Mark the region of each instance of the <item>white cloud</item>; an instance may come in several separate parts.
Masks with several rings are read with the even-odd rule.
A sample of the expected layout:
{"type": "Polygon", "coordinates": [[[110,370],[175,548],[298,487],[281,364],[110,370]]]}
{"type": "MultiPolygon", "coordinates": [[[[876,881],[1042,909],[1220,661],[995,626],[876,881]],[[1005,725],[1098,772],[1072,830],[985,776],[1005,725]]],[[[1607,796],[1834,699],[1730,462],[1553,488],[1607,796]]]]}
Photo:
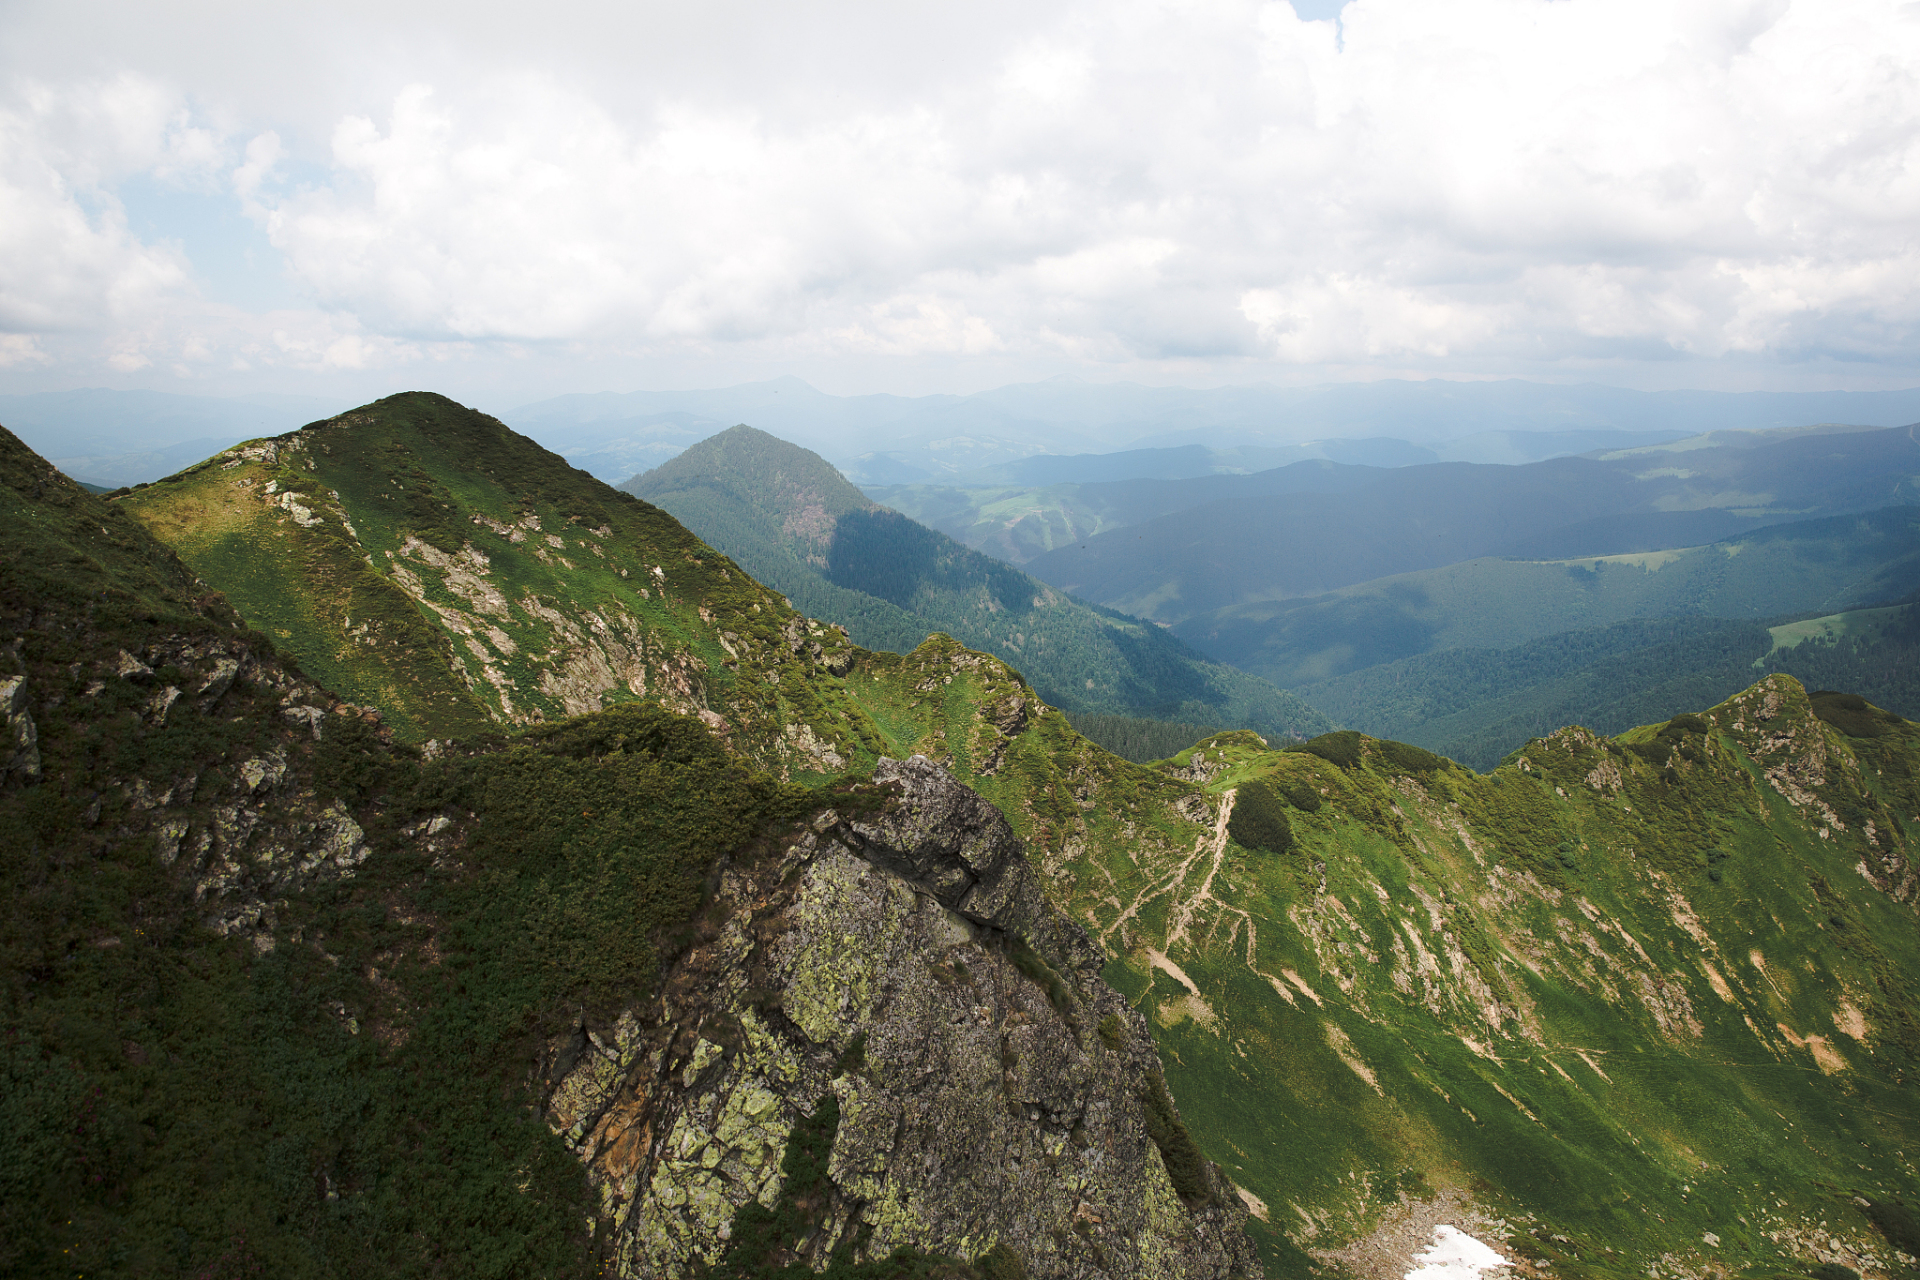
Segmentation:
{"type": "Polygon", "coordinates": [[[47,363],[50,358],[33,335],[0,332],[0,368],[30,367],[47,363]]]}
{"type": "Polygon", "coordinates": [[[318,68],[276,93],[256,79],[172,84],[150,67],[28,93],[0,116],[8,213],[0,214],[0,324],[21,333],[80,326],[139,328],[149,357],[362,367],[484,349],[710,353],[732,347],[806,358],[987,354],[1035,359],[1528,368],[1620,358],[1912,360],[1920,319],[1912,288],[1920,252],[1920,12],[1891,0],[1354,0],[1335,24],[1300,21],[1285,0],[1089,0],[961,25],[943,8],[857,6],[801,18],[756,10],[577,9],[549,28],[591,33],[569,52],[545,28],[518,51],[486,21],[430,47],[419,34],[444,15],[440,6],[348,7],[336,30],[309,32],[318,68]],[[188,288],[188,267],[168,245],[140,243],[116,212],[113,184],[129,172],[187,185],[222,177],[322,309],[284,346],[282,318],[188,315],[172,338],[142,319],[188,288]]]}
{"type": "Polygon", "coordinates": [[[170,246],[142,244],[130,231],[111,184],[133,172],[172,176],[205,170],[213,145],[210,134],[186,125],[175,101],[153,83],[123,78],[64,95],[34,85],[13,104],[0,104],[0,330],[19,334],[48,333],[111,325],[181,286],[188,272],[182,256],[170,246]]]}

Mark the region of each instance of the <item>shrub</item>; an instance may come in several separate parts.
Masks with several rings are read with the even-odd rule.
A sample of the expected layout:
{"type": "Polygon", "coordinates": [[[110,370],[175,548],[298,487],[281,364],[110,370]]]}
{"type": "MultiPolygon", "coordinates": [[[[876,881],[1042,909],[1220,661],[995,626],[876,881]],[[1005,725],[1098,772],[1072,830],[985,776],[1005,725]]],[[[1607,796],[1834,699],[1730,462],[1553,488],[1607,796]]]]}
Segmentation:
{"type": "Polygon", "coordinates": [[[1306,813],[1316,813],[1322,806],[1322,797],[1309,781],[1302,779],[1291,779],[1280,784],[1279,791],[1294,807],[1306,813]]]}
{"type": "Polygon", "coordinates": [[[1027,1272],[1018,1254],[1003,1240],[999,1242],[975,1262],[975,1269],[984,1280],[1027,1280],[1027,1272]]]}
{"type": "Polygon", "coordinates": [[[1361,751],[1361,735],[1355,730],[1341,730],[1321,735],[1290,747],[1285,750],[1307,752],[1347,770],[1359,764],[1361,751]]]}
{"type": "Polygon", "coordinates": [[[1626,744],[1626,750],[1663,768],[1668,765],[1672,757],[1674,749],[1670,743],[1656,739],[1651,742],[1626,744]]]}
{"type": "Polygon", "coordinates": [[[1190,1206],[1211,1202],[1212,1194],[1205,1166],[1205,1160],[1191,1136],[1176,1114],[1162,1076],[1157,1072],[1150,1076],[1142,1097],[1148,1136],[1160,1153],[1175,1190],[1190,1206]]]}
{"type": "Polygon", "coordinates": [[[1433,772],[1446,767],[1449,762],[1446,758],[1414,745],[1397,741],[1383,740],[1378,743],[1378,752],[1394,765],[1411,772],[1433,772]]]}
{"type": "Polygon", "coordinates": [[[1920,1256],[1920,1216],[1904,1203],[1887,1201],[1875,1201],[1869,1205],[1866,1214],[1891,1245],[1909,1255],[1920,1256]]]}
{"type": "Polygon", "coordinates": [[[1007,951],[1009,959],[1016,969],[1039,985],[1046,993],[1050,1003],[1059,1014],[1070,1019],[1073,1008],[1073,999],[1064,981],[1025,941],[1016,935],[1008,939],[1007,951]]]}
{"type": "Polygon", "coordinates": [[[1244,848],[1279,855],[1289,851],[1293,844],[1293,835],[1280,800],[1266,783],[1256,780],[1240,784],[1228,826],[1228,835],[1244,848]]]}
{"type": "Polygon", "coordinates": [[[1810,695],[1813,712],[1818,718],[1849,736],[1859,738],[1872,738],[1884,735],[1897,719],[1875,708],[1859,695],[1821,689],[1810,695]]]}

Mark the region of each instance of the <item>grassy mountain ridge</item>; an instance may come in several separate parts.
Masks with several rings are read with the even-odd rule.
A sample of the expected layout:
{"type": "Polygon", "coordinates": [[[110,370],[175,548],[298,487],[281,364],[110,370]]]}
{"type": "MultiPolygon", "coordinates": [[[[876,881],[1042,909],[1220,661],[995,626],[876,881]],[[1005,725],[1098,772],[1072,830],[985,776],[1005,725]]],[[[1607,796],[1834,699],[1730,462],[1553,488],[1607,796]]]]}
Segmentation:
{"type": "Polygon", "coordinates": [[[1915,726],[1843,697],[1808,698],[1796,681],[1777,675],[1710,710],[1605,740],[1574,727],[1534,741],[1488,778],[1417,751],[1352,733],[1277,752],[1233,733],[1199,744],[1166,767],[1201,784],[1229,814],[1256,792],[1278,802],[1280,836],[1242,846],[1231,821],[1187,843],[1137,839],[1123,852],[1089,839],[1066,877],[1113,952],[1112,979],[1156,1019],[1174,1087],[1204,1148],[1220,1157],[1274,1231],[1333,1265],[1408,1198],[1460,1194],[1513,1226],[1506,1247],[1554,1274],[1627,1277],[1654,1260],[1685,1275],[1843,1264],[1877,1276],[1902,1267],[1868,1207],[1913,1203],[1917,1189],[1901,1152],[1920,1122],[1911,1084],[1920,1061],[1911,833],[1920,813],[1914,766],[1915,726]]]}
{"type": "MultiPolygon", "coordinates": [[[[724,735],[661,716],[638,696],[581,720],[531,724],[505,753],[452,750],[452,777],[406,749],[369,745],[364,717],[318,706],[319,741],[281,699],[234,683],[248,710],[233,731],[276,735],[195,764],[185,800],[179,772],[63,765],[77,791],[0,796],[0,822],[37,821],[44,849],[126,840],[102,865],[152,870],[162,823],[185,816],[184,851],[275,744],[288,758],[287,805],[343,803],[377,850],[357,888],[265,893],[275,951],[235,938],[218,963],[231,986],[178,988],[213,1009],[299,959],[290,984],[263,988],[289,1017],[247,1025],[242,1043],[293,1046],[236,1082],[277,1104],[223,1118],[232,1167],[260,1172],[253,1200],[175,1196],[146,1239],[161,1249],[185,1211],[187,1252],[157,1271],[281,1264],[283,1233],[313,1228],[334,1249],[313,1270],[559,1273],[580,1252],[578,1183],[543,1155],[542,1125],[511,1124],[513,1077],[448,1075],[508,1061],[529,988],[593,998],[582,965],[634,966],[631,904],[605,893],[638,882],[612,852],[711,859],[733,836],[660,822],[678,768],[712,799],[673,811],[724,825],[779,814],[791,793],[739,766],[756,760],[816,779],[917,750],[944,761],[1014,823],[1053,897],[1096,935],[1111,979],[1154,1024],[1172,1091],[1200,1148],[1225,1164],[1258,1217],[1273,1274],[1336,1273],[1402,1200],[1445,1196],[1508,1224],[1507,1250],[1567,1277],[1801,1273],[1822,1262],[1897,1276],[1898,1206],[1920,1202],[1920,1184],[1903,1156],[1920,1134],[1912,1084],[1920,1053],[1913,830],[1920,821],[1920,730],[1863,702],[1774,676],[1717,705],[1604,738],[1573,728],[1542,737],[1485,777],[1411,747],[1347,731],[1275,751],[1247,732],[1226,732],[1149,769],[1093,747],[1001,660],[936,635],[907,653],[859,653],[718,571],[736,566],[690,539],[684,569],[639,543],[673,588],[661,605],[695,640],[760,604],[778,644],[699,672],[724,735]],[[406,991],[467,992],[440,1033],[418,1021],[419,1093],[368,1096],[378,1029],[397,1025],[388,979],[406,991]],[[487,1114],[426,1112],[413,1130],[423,1179],[457,1154],[413,1208],[365,1196],[387,1148],[362,1146],[368,1116],[467,1102],[487,1114]],[[782,727],[823,723],[845,735],[836,765],[782,727]],[[147,811],[97,783],[138,778],[169,802],[147,811]],[[466,891],[477,906],[465,935],[432,932],[466,891]],[[778,693],[777,709],[756,713],[740,683],[778,693]],[[99,829],[79,821],[92,789],[106,796],[99,829]]],[[[113,673],[133,632],[99,632],[81,670],[32,583],[19,596],[53,621],[28,647],[29,681],[66,707],[61,744],[153,718],[153,687],[113,673]],[[93,715],[82,699],[95,678],[120,716],[93,715]]],[[[213,611],[245,647],[225,607],[127,520],[130,505],[75,496],[63,518],[102,574],[123,576],[127,618],[213,611]],[[95,509],[162,578],[135,582],[93,525],[95,509]]],[[[105,1079],[172,1034],[36,1015],[19,1072],[52,1119],[19,1132],[64,1135],[85,1099],[41,1089],[74,1059],[105,1079]]],[[[52,970],[66,995],[91,1000],[104,965],[126,983],[153,966],[125,924],[67,907],[32,956],[7,961],[18,993],[52,970]]],[[[588,593],[567,579],[598,560],[537,494],[547,555],[566,558],[535,599],[558,614],[588,593]]],[[[431,496],[418,522],[353,509],[342,485],[341,523],[427,544],[435,514],[504,516],[431,496]]],[[[122,909],[77,855],[53,882],[102,910],[122,909]]],[[[443,610],[481,614],[468,596],[434,593],[419,550],[399,553],[443,610]]],[[[59,589],[64,555],[35,545],[14,560],[59,589]]],[[[131,1123],[184,1114],[175,1073],[131,1123]]],[[[194,717],[182,702],[170,732],[232,724],[237,703],[194,717]]],[[[82,563],[65,609],[92,609],[100,587],[82,563]]],[[[316,485],[289,499],[325,522],[332,497],[316,485]]],[[[177,1186],[209,1186],[206,1164],[165,1165],[177,1186]]],[[[544,669],[502,670],[515,705],[544,669]]],[[[166,889],[194,929],[192,885],[166,889]]],[[[451,496],[460,477],[421,466],[451,496]]],[[[88,1239],[121,1230],[97,1215],[88,1239]]]]}
{"type": "Polygon", "coordinates": [[[622,488],[660,505],[809,614],[841,623],[861,646],[910,652],[930,632],[944,632],[1018,666],[1047,702],[1078,712],[1236,723],[1278,736],[1310,734],[1332,726],[1292,698],[1238,671],[1209,662],[1149,624],[1073,600],[1017,571],[870,501],[815,454],[743,425],[712,437],[622,488]]]}
{"type": "MultiPolygon", "coordinates": [[[[368,865],[365,837],[392,834],[413,809],[465,801],[491,816],[507,841],[530,833],[471,788],[419,779],[419,759],[394,753],[358,715],[281,663],[270,645],[122,508],[86,494],[0,430],[0,613],[11,641],[0,652],[12,760],[0,759],[0,1097],[0,1269],[11,1275],[490,1275],[586,1272],[579,1219],[590,1206],[579,1170],[549,1133],[525,1123],[508,998],[471,969],[473,939],[438,933],[439,956],[473,985],[453,1001],[417,957],[433,923],[476,905],[459,876],[420,876],[419,855],[368,865]],[[359,902],[339,893],[342,876],[360,868],[375,890],[359,902]],[[267,948],[275,919],[312,945],[267,948]],[[367,979],[370,941],[385,975],[367,979]],[[377,1034],[348,1022],[347,999],[377,1034]]],[[[489,898],[510,945],[519,903],[494,880],[489,898]]]]}
{"type": "Polygon", "coordinates": [[[402,739],[461,736],[644,700],[704,719],[723,734],[737,734],[774,767],[816,773],[841,757],[875,758],[876,732],[840,692],[855,652],[840,633],[809,622],[661,510],[610,489],[497,422],[436,395],[410,394],[387,399],[276,439],[246,443],[166,480],[117,498],[304,667],[349,698],[380,707],[402,739]],[[795,664],[822,669],[818,680],[789,676],[795,664]]]}
{"type": "MultiPolygon", "coordinates": [[[[0,1266],[9,1275],[500,1277],[635,1274],[614,1247],[621,1204],[590,1189],[566,1125],[545,1110],[553,1082],[539,1053],[650,1005],[662,962],[701,933],[715,868],[759,838],[820,830],[820,809],[856,814],[887,802],[856,783],[807,791],[741,765],[780,752],[639,701],[523,730],[512,740],[396,747],[371,713],[308,681],[127,511],[85,493],[0,431],[0,613],[13,640],[0,650],[0,1074],[0,1266]]],[[[984,779],[1072,734],[1003,664],[936,638],[909,655],[878,654],[843,679],[871,708],[872,745],[895,756],[929,751],[984,779]]],[[[969,1265],[908,1249],[858,1262],[833,1255],[843,1280],[981,1280],[969,1265]]],[[[1190,1143],[1161,1093],[1152,1143],[1190,1143]]],[[[843,678],[776,670],[789,683],[843,678]]]]}

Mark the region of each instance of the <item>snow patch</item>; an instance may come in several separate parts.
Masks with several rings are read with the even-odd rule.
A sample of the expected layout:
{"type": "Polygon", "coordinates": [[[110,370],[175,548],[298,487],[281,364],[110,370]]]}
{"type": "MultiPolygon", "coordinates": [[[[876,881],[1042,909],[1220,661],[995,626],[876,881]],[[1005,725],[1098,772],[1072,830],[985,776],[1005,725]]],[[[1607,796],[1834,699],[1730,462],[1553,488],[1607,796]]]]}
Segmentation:
{"type": "Polygon", "coordinates": [[[1415,1257],[1416,1267],[1407,1273],[1405,1280],[1478,1280],[1485,1273],[1499,1268],[1511,1266],[1511,1262],[1485,1243],[1453,1226],[1443,1224],[1435,1227],[1432,1244],[1415,1257]]]}

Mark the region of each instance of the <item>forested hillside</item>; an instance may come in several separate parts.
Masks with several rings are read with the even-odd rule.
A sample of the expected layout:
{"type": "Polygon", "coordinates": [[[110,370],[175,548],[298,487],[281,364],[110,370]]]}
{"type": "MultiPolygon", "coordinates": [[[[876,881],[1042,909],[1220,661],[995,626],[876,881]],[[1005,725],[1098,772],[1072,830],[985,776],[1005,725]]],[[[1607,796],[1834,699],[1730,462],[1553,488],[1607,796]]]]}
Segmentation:
{"type": "Polygon", "coordinates": [[[1128,483],[1146,495],[1209,487],[1229,494],[1130,520],[1103,509],[1104,531],[1030,560],[1024,566],[1036,577],[1105,605],[1173,624],[1241,604],[1325,593],[1360,583],[1483,557],[1570,559],[1696,546],[1785,521],[1865,511],[1920,501],[1920,445],[1911,428],[1869,430],[1829,429],[1704,437],[1606,454],[1511,466],[1448,463],[1372,471],[1337,491],[1287,490],[1278,484],[1302,467],[1254,476],[1128,483]]]}
{"type": "Polygon", "coordinates": [[[1908,718],[1920,717],[1920,606],[1910,605],[1776,625],[1711,618],[1666,618],[1558,633],[1506,649],[1464,648],[1419,655],[1299,687],[1300,694],[1334,719],[1372,734],[1412,742],[1486,772],[1523,741],[1568,723],[1611,734],[1658,719],[1663,709],[1677,705],[1704,705],[1724,699],[1769,671],[1792,674],[1808,688],[1858,691],[1908,718]]]}
{"type": "Polygon", "coordinates": [[[1554,561],[1481,558],[1360,584],[1327,595],[1245,603],[1188,619],[1173,630],[1205,651],[1290,687],[1414,655],[1456,648],[1505,648],[1563,631],[1582,630],[1643,618],[1761,619],[1808,611],[1831,612],[1900,600],[1920,587],[1920,507],[1895,507],[1858,515],[1777,525],[1707,546],[1648,553],[1554,561]]]}

